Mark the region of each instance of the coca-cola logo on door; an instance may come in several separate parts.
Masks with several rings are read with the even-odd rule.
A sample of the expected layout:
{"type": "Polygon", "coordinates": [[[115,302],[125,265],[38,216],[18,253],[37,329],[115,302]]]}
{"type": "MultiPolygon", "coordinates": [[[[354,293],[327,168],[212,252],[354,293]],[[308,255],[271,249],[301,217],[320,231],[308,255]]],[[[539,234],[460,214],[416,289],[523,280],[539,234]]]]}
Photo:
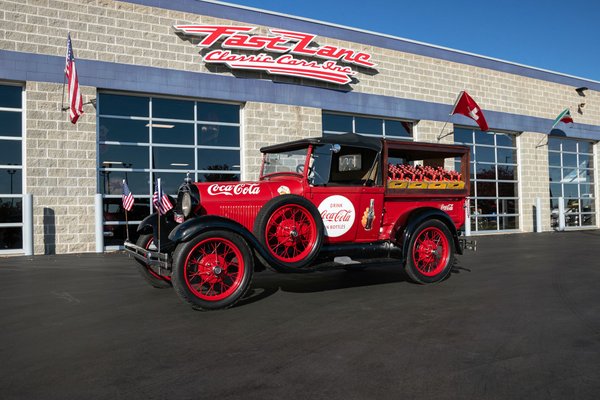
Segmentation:
{"type": "Polygon", "coordinates": [[[325,229],[325,235],[329,237],[338,237],[348,232],[352,227],[355,220],[355,210],[351,201],[346,197],[338,195],[334,195],[328,197],[321,202],[318,209],[323,221],[325,229]]]}

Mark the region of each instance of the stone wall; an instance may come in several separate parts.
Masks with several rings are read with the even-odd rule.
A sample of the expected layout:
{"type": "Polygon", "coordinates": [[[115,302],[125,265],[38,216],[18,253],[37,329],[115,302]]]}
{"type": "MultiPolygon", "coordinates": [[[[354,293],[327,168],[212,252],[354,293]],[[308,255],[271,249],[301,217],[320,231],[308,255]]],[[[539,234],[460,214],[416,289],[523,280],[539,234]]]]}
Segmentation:
{"type": "Polygon", "coordinates": [[[519,196],[521,200],[521,230],[528,232],[534,231],[535,227],[535,219],[534,208],[537,198],[541,198],[542,222],[542,230],[550,230],[550,211],[549,206],[550,202],[549,189],[548,148],[547,146],[548,136],[544,134],[525,132],[518,137],[517,145],[518,149],[519,175],[519,196]]]}
{"type": "MultiPolygon", "coordinates": [[[[94,195],[96,191],[96,120],[95,109],[90,105],[83,106],[85,113],[75,126],[68,121],[68,112],[61,112],[62,85],[49,83],[27,82],[26,89],[26,124],[25,147],[27,161],[25,165],[26,181],[25,192],[33,194],[34,226],[34,254],[43,254],[89,252],[95,250],[94,219],[94,195]]],[[[84,99],[95,95],[95,88],[81,87],[84,99]]]]}
{"type": "Polygon", "coordinates": [[[254,180],[258,178],[261,164],[261,157],[260,148],[265,146],[306,137],[317,137],[322,135],[322,127],[321,110],[314,108],[281,105],[277,104],[247,102],[243,110],[243,126],[244,158],[245,162],[244,169],[244,178],[248,180],[254,180]]]}

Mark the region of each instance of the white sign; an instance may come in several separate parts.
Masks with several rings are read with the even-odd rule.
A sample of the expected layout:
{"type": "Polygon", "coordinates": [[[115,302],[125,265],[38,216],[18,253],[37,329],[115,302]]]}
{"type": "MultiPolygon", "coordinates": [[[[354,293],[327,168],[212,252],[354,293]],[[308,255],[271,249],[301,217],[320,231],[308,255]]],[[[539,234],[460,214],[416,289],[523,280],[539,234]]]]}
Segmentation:
{"type": "Polygon", "coordinates": [[[351,201],[346,197],[338,195],[334,195],[328,197],[321,202],[318,209],[323,221],[325,229],[325,235],[329,237],[338,237],[343,235],[349,231],[352,227],[356,216],[354,207],[351,201]]]}

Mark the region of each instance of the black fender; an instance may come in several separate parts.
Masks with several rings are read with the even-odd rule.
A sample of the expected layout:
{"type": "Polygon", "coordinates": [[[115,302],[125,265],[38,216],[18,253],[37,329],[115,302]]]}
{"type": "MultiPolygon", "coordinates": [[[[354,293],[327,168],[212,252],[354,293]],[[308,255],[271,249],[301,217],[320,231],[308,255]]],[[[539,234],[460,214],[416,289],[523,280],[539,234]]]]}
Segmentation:
{"type": "Polygon", "coordinates": [[[143,219],[140,223],[137,228],[137,232],[141,234],[148,234],[153,232],[155,226],[157,226],[157,213],[153,213],[143,219]]]}
{"type": "Polygon", "coordinates": [[[458,232],[451,218],[444,212],[435,208],[423,208],[415,211],[409,216],[408,221],[402,232],[398,232],[398,237],[402,250],[402,259],[405,264],[409,251],[408,247],[412,236],[419,225],[425,221],[431,219],[438,219],[446,225],[452,234],[455,247],[456,254],[463,254],[462,248],[461,248],[458,236],[458,232]]]}
{"type": "MultiPolygon", "coordinates": [[[[165,252],[169,252],[174,248],[174,244],[168,239],[169,233],[178,225],[174,218],[174,214],[172,209],[165,214],[160,216],[160,241],[161,247],[160,251],[165,252]]],[[[142,220],[138,226],[137,231],[141,234],[146,234],[153,233],[155,243],[158,243],[158,220],[159,216],[158,213],[153,213],[142,220]]]]}
{"type": "Polygon", "coordinates": [[[199,217],[193,218],[186,221],[176,227],[169,234],[169,241],[175,246],[180,243],[186,242],[203,233],[212,230],[224,230],[233,232],[241,236],[249,245],[252,249],[256,251],[261,258],[270,265],[274,265],[276,261],[262,245],[258,240],[246,227],[235,221],[224,217],[211,215],[205,215],[199,217]]]}

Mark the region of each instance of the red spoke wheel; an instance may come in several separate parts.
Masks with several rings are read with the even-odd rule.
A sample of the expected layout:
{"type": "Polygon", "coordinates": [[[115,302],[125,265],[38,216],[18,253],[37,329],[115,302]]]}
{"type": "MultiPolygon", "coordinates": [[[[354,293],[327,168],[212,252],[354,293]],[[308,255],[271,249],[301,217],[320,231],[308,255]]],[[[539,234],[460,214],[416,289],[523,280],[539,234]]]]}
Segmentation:
{"type": "Polygon", "coordinates": [[[442,222],[436,219],[432,219],[422,223],[411,236],[405,269],[409,277],[414,281],[420,283],[432,283],[437,282],[445,278],[450,272],[452,267],[454,256],[454,244],[451,233],[446,225],[442,222]]]}
{"type": "Polygon", "coordinates": [[[210,310],[226,308],[231,306],[242,297],[248,288],[250,283],[254,266],[252,253],[244,240],[238,235],[232,232],[224,231],[210,231],[200,235],[189,242],[179,244],[174,252],[173,261],[173,284],[178,295],[185,301],[191,304],[194,308],[202,310],[210,310]]]}
{"type": "MultiPolygon", "coordinates": [[[[136,260],[139,264],[137,267],[138,271],[145,280],[153,287],[162,289],[171,287],[170,277],[166,276],[162,276],[153,271],[147,264],[137,259],[136,260]]],[[[139,246],[145,249],[154,250],[156,249],[153,238],[153,234],[142,234],[138,239],[136,243],[139,246]]]]}
{"type": "Polygon", "coordinates": [[[254,233],[271,257],[271,263],[274,268],[281,272],[297,271],[310,265],[318,254],[322,244],[324,228],[322,220],[315,206],[305,198],[294,195],[283,195],[275,198],[268,202],[260,211],[255,222],[254,233]]]}

